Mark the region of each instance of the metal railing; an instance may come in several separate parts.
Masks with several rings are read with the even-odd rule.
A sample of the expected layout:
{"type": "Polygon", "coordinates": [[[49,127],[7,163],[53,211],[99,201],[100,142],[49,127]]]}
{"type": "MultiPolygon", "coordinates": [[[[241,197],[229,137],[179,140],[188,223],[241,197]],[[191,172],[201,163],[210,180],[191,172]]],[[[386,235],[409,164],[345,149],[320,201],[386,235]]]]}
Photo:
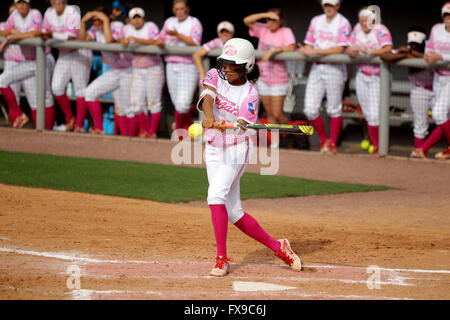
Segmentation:
{"type": "MultiPolygon", "coordinates": [[[[362,56],[353,58],[345,54],[339,54],[324,56],[305,57],[297,52],[284,52],[276,55],[272,60],[294,60],[308,62],[318,62],[348,64],[371,64],[380,66],[380,115],[379,138],[379,156],[384,156],[388,154],[389,138],[389,118],[390,96],[390,65],[423,69],[450,69],[450,61],[436,63],[429,66],[424,59],[417,58],[413,59],[406,59],[393,63],[387,63],[378,57],[366,57],[362,56]]],[[[61,49],[88,49],[96,51],[111,51],[120,52],[143,53],[166,55],[170,54],[185,55],[191,55],[200,48],[198,46],[176,47],[168,47],[160,48],[156,46],[144,45],[131,45],[124,47],[118,43],[104,44],[93,42],[71,41],[62,41],[51,39],[44,41],[40,38],[34,38],[18,41],[17,44],[23,45],[36,46],[37,79],[37,97],[36,130],[44,130],[45,126],[45,96],[46,58],[45,47],[61,49]]],[[[209,52],[204,59],[205,70],[209,70],[209,57],[218,57],[222,50],[216,49],[209,52]]],[[[264,55],[266,51],[256,50],[256,58],[261,59],[264,55]]]]}

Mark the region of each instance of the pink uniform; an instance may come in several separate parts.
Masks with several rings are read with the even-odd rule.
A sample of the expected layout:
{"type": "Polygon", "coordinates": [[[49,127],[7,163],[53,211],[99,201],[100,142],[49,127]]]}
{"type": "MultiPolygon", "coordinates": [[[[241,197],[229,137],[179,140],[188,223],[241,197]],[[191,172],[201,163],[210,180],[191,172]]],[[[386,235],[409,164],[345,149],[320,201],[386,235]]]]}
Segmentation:
{"type": "MultiPolygon", "coordinates": [[[[3,58],[8,61],[10,61],[21,62],[25,60],[25,58],[23,54],[19,45],[15,44],[8,44],[5,48],[3,52],[3,58]]],[[[7,30],[6,27],[7,23],[0,23],[0,30],[5,31],[3,30],[7,30]]]]}
{"type": "Polygon", "coordinates": [[[339,12],[336,17],[329,23],[327,22],[325,13],[312,18],[304,43],[311,45],[315,49],[328,49],[339,46],[347,46],[347,42],[351,31],[351,25],[347,19],[342,15],[339,12]]]}
{"type": "MultiPolygon", "coordinates": [[[[70,38],[78,39],[78,31],[80,28],[80,14],[76,8],[72,6],[67,5],[63,13],[59,16],[57,15],[56,10],[52,7],[48,8],[44,15],[43,29],[48,32],[51,32],[54,39],[66,41],[70,38]]],[[[74,49],[60,49],[60,52],[70,52],[74,51],[74,49]]]]}
{"type": "MultiPolygon", "coordinates": [[[[290,28],[284,27],[279,28],[276,32],[271,32],[265,23],[255,22],[253,26],[249,31],[249,35],[258,38],[259,40],[257,49],[266,51],[272,49],[272,48],[283,47],[296,44],[295,36],[290,28]]],[[[261,74],[260,80],[270,85],[279,85],[286,84],[289,80],[285,61],[259,61],[258,64],[261,74]]]]}
{"type": "MultiPolygon", "coordinates": [[[[429,40],[427,41],[426,48],[426,52],[434,52],[438,53],[442,55],[445,61],[450,61],[450,32],[445,30],[445,24],[441,23],[434,26],[431,31],[429,40]]],[[[436,70],[440,75],[444,75],[446,76],[450,75],[450,70],[442,69],[436,70]]]]}
{"type": "MultiPolygon", "coordinates": [[[[133,25],[129,24],[124,27],[124,37],[127,38],[131,36],[141,39],[151,40],[155,40],[160,37],[159,30],[158,26],[152,22],[146,22],[141,29],[137,30],[133,25]]],[[[161,56],[154,54],[135,54],[132,63],[134,67],[139,68],[147,68],[159,64],[161,61],[161,56]]]]}
{"type": "MultiPolygon", "coordinates": [[[[188,45],[186,43],[180,40],[175,36],[168,35],[167,32],[169,30],[175,30],[179,33],[192,38],[197,45],[201,44],[203,29],[202,25],[198,19],[189,15],[183,22],[179,22],[177,17],[171,17],[166,20],[161,31],[161,38],[165,41],[167,46],[183,47],[188,45]]],[[[164,57],[166,62],[177,63],[193,63],[192,56],[168,55],[164,57]]]]}
{"type": "MultiPolygon", "coordinates": [[[[207,85],[216,89],[216,98],[213,107],[214,116],[216,121],[224,120],[229,123],[236,123],[238,119],[242,119],[249,123],[256,123],[258,118],[258,110],[259,106],[258,93],[254,85],[247,81],[245,85],[239,86],[232,86],[227,81],[220,78],[216,69],[211,69],[206,74],[202,84],[207,85]]],[[[243,141],[251,134],[247,131],[241,134],[237,129],[235,133],[228,132],[225,134],[216,129],[206,129],[204,137],[205,141],[209,144],[220,147],[226,145],[235,144],[243,141]]]]}
{"type": "MultiPolygon", "coordinates": [[[[375,25],[373,29],[367,34],[363,31],[360,23],[355,25],[348,42],[350,46],[360,46],[362,45],[371,50],[375,50],[380,49],[387,45],[392,45],[392,39],[391,34],[387,27],[383,25],[379,24],[375,25]]],[[[363,73],[367,75],[380,75],[380,67],[377,65],[358,65],[358,69],[363,73]]]]}
{"type": "MultiPolygon", "coordinates": [[[[17,10],[14,10],[8,19],[4,26],[4,30],[10,30],[14,29],[22,33],[30,32],[41,29],[42,21],[42,15],[38,10],[34,9],[30,9],[27,17],[23,18],[17,10]]],[[[34,47],[30,46],[20,46],[21,51],[23,55],[26,60],[35,60],[36,56],[36,52],[34,47]]]]}
{"type": "Polygon", "coordinates": [[[222,49],[223,47],[223,43],[221,39],[220,38],[216,38],[214,39],[209,41],[205,43],[204,43],[202,47],[209,52],[210,51],[216,49],[222,49]]]}
{"type": "MultiPolygon", "coordinates": [[[[113,69],[122,69],[131,67],[134,56],[130,53],[116,52],[103,51],[102,54],[104,62],[109,65],[113,69]]],[[[111,24],[111,30],[113,38],[117,40],[124,37],[124,23],[117,21],[112,21],[111,24]]],[[[106,40],[102,30],[96,29],[95,27],[91,27],[88,32],[88,33],[92,38],[95,41],[99,43],[106,43],[106,40]]]]}

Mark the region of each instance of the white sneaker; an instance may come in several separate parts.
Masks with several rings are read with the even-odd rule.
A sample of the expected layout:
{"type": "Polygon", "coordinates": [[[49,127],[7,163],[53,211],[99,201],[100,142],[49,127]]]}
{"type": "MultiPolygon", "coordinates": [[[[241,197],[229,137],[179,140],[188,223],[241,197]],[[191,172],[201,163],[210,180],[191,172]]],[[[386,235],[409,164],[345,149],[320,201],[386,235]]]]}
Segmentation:
{"type": "Polygon", "coordinates": [[[286,239],[280,239],[282,240],[277,240],[279,241],[281,245],[280,250],[275,253],[276,256],[283,260],[286,264],[290,266],[292,270],[297,271],[301,271],[303,267],[303,264],[299,257],[292,251],[289,241],[286,239]]]}

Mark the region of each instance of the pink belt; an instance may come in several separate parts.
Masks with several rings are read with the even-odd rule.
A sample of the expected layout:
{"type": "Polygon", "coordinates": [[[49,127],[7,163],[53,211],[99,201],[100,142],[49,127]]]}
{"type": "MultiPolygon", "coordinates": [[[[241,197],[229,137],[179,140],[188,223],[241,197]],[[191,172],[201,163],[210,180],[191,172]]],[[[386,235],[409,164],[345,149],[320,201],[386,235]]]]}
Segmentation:
{"type": "Polygon", "coordinates": [[[371,73],[366,71],[360,70],[361,73],[367,76],[373,76],[378,74],[375,73],[371,73]]]}

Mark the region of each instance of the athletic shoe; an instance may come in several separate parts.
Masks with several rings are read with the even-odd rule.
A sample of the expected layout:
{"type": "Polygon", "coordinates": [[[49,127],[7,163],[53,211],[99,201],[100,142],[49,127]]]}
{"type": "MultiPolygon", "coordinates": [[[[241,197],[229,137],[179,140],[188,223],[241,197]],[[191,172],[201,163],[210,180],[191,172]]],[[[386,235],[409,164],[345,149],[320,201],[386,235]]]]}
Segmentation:
{"type": "Polygon", "coordinates": [[[286,239],[280,239],[282,240],[277,240],[280,242],[281,246],[279,250],[274,254],[278,257],[283,260],[286,264],[290,266],[292,270],[297,271],[301,271],[303,267],[303,264],[299,257],[292,251],[289,241],[286,239]]]}
{"type": "Polygon", "coordinates": [[[90,133],[93,134],[100,134],[98,135],[104,134],[104,130],[99,129],[95,128],[91,129],[90,133]]]}
{"type": "Polygon", "coordinates": [[[75,122],[75,118],[73,117],[69,119],[66,119],[66,131],[72,131],[74,130],[75,122]]]}
{"type": "Polygon", "coordinates": [[[334,154],[338,153],[337,152],[337,148],[336,144],[330,141],[329,140],[328,147],[328,151],[334,154]]]}
{"type": "Polygon", "coordinates": [[[234,260],[233,259],[221,256],[217,256],[216,259],[216,263],[215,267],[211,270],[210,275],[220,277],[227,275],[229,271],[230,267],[230,266],[229,262],[234,260]]]}
{"type": "Polygon", "coordinates": [[[156,133],[147,132],[145,136],[145,138],[154,139],[158,138],[157,137],[156,133]]]}
{"type": "Polygon", "coordinates": [[[449,160],[450,158],[450,145],[448,148],[443,151],[436,154],[435,157],[435,158],[443,160],[449,160]]]}
{"type": "Polygon", "coordinates": [[[137,137],[141,137],[142,138],[147,137],[145,136],[149,133],[145,131],[140,131],[137,136],[137,137]]]}
{"type": "Polygon", "coordinates": [[[13,124],[13,127],[16,128],[22,128],[25,124],[29,122],[29,120],[28,116],[24,113],[22,113],[22,115],[16,118],[13,124]]]}
{"type": "Polygon", "coordinates": [[[330,140],[324,140],[326,141],[321,141],[320,144],[320,153],[326,153],[330,151],[329,148],[330,140]]]}
{"type": "Polygon", "coordinates": [[[73,131],[78,133],[82,133],[84,132],[84,128],[83,127],[79,127],[79,126],[75,124],[74,129],[73,131]]]}
{"type": "Polygon", "coordinates": [[[415,158],[424,159],[428,156],[426,154],[422,148],[417,148],[413,150],[410,155],[410,158],[415,158]]]}

